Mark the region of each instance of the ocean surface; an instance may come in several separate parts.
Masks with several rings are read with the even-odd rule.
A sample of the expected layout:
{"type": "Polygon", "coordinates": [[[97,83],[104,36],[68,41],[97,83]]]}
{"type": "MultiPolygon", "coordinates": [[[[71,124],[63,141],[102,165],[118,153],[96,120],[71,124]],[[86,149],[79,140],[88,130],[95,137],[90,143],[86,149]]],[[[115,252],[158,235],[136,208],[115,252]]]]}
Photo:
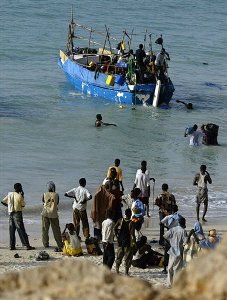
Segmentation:
{"type": "MultiPolygon", "coordinates": [[[[151,176],[156,178],[155,187],[151,182],[152,188],[151,204],[161,190],[161,185],[165,182],[169,184],[169,190],[175,194],[180,210],[186,217],[195,218],[195,200],[196,188],[192,184],[193,179],[201,164],[205,164],[214,182],[209,187],[209,207],[207,217],[227,217],[227,83],[226,79],[227,61],[226,51],[227,5],[226,0],[176,1],[145,1],[113,1],[101,0],[96,2],[89,0],[80,1],[32,0],[1,0],[0,29],[1,38],[0,51],[1,64],[0,69],[0,192],[1,199],[12,190],[14,182],[21,182],[24,189],[27,206],[24,212],[25,223],[40,223],[41,197],[49,180],[53,180],[60,195],[60,216],[63,223],[71,218],[71,200],[63,196],[64,192],[78,185],[78,179],[84,176],[87,180],[87,188],[94,194],[106,175],[106,170],[113,163],[115,158],[120,158],[124,177],[125,194],[129,193],[133,185],[136,171],[142,160],[147,160],[151,176]],[[132,48],[136,50],[139,43],[143,43],[145,31],[151,35],[153,49],[156,53],[161,47],[153,42],[162,34],[166,51],[170,54],[169,74],[175,86],[175,93],[169,109],[164,109],[140,106],[133,110],[131,106],[120,106],[95,97],[83,95],[69,84],[57,64],[59,49],[66,50],[68,23],[71,17],[71,4],[74,4],[74,16],[77,22],[105,33],[105,23],[111,34],[121,41],[124,29],[129,33],[133,31],[132,48]],[[208,146],[190,147],[188,139],[183,136],[185,128],[194,124],[200,125],[213,122],[219,126],[218,146],[208,146]],[[94,128],[96,113],[101,113],[104,121],[117,124],[118,127],[94,128]],[[183,105],[175,103],[176,98],[194,104],[194,110],[188,112],[183,105]]],[[[6,210],[3,205],[0,209],[0,224],[4,225],[8,223],[6,210]]],[[[147,36],[146,49],[149,42],[147,36]]]]}

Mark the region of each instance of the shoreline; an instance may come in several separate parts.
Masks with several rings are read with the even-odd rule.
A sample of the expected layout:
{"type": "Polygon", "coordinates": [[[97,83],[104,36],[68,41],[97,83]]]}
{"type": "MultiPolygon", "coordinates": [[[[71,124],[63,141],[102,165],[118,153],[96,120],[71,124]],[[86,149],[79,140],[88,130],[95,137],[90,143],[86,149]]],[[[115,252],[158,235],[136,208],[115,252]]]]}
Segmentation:
{"type": "MultiPolygon", "coordinates": [[[[94,256],[88,255],[85,245],[83,235],[82,236],[82,247],[84,256],[80,257],[67,257],[53,251],[56,246],[51,229],[51,227],[49,232],[50,240],[50,247],[46,249],[42,246],[41,231],[41,218],[39,223],[26,224],[26,215],[25,218],[25,227],[29,238],[30,244],[37,249],[29,251],[22,247],[17,233],[16,235],[17,241],[16,245],[17,249],[13,251],[9,250],[9,239],[8,224],[2,225],[1,227],[0,242],[0,274],[13,271],[19,271],[44,265],[51,262],[64,259],[83,260],[87,260],[99,266],[102,265],[102,256],[94,256]],[[46,251],[50,256],[50,261],[35,261],[36,255],[41,251],[46,251]],[[14,255],[18,253],[20,257],[15,259],[14,255]]],[[[131,277],[139,278],[149,282],[155,287],[167,287],[166,280],[166,275],[161,273],[163,267],[153,267],[145,269],[142,269],[131,267],[129,272],[131,277]]],[[[163,249],[158,245],[159,233],[159,223],[157,211],[152,212],[150,218],[146,217],[142,228],[142,234],[147,236],[148,241],[153,249],[163,254],[163,249]]],[[[215,218],[208,218],[208,222],[203,222],[202,225],[206,236],[209,229],[216,228],[218,235],[222,236],[227,230],[225,220],[217,217],[215,218]]],[[[187,219],[187,226],[186,230],[189,232],[195,222],[193,217],[187,219]]],[[[124,263],[122,263],[120,270],[120,274],[124,275],[124,263]]],[[[62,229],[64,228],[63,219],[60,219],[60,224],[62,229]]],[[[90,222],[90,228],[91,236],[93,236],[93,228],[90,222]]],[[[111,271],[115,273],[115,262],[111,271]]],[[[117,249],[117,244],[115,241],[115,252],[117,249]]]]}

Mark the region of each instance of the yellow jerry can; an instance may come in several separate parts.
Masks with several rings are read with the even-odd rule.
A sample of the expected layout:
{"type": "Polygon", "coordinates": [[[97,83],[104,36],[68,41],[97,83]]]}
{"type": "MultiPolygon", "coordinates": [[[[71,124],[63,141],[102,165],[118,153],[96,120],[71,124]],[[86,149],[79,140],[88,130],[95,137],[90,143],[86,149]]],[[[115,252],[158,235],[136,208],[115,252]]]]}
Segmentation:
{"type": "Polygon", "coordinates": [[[108,75],[107,79],[106,80],[106,84],[110,86],[113,86],[115,81],[115,79],[113,75],[108,75]]]}

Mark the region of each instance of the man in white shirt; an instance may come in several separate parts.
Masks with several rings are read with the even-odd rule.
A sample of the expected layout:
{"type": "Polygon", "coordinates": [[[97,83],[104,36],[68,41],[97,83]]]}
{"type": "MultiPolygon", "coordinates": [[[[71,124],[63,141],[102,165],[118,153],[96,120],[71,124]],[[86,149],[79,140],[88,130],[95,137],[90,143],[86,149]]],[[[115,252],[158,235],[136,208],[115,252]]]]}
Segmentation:
{"type": "MultiPolygon", "coordinates": [[[[148,217],[150,217],[149,212],[149,206],[150,188],[150,181],[149,172],[147,169],[147,163],[146,161],[142,161],[141,164],[141,169],[138,169],[137,171],[135,180],[133,188],[138,188],[141,190],[141,194],[139,196],[145,207],[146,212],[148,217]]],[[[151,179],[154,181],[154,178],[151,179]]]]}
{"type": "Polygon", "coordinates": [[[74,188],[65,193],[65,196],[70,198],[74,198],[73,207],[73,218],[76,232],[80,240],[79,232],[80,234],[80,221],[82,222],[82,226],[84,237],[87,239],[90,235],[89,230],[89,226],[86,208],[87,206],[87,201],[89,201],[93,197],[85,187],[86,185],[86,179],[82,177],[79,181],[79,186],[76,188],[74,188]]]}
{"type": "Polygon", "coordinates": [[[202,131],[198,131],[198,129],[197,131],[198,127],[196,124],[193,126],[193,130],[195,130],[189,135],[190,139],[189,145],[192,146],[199,146],[200,144],[200,139],[202,139],[203,135],[202,131]]]}
{"type": "Polygon", "coordinates": [[[106,265],[110,270],[112,267],[115,259],[114,242],[114,228],[115,224],[112,218],[113,218],[113,213],[111,209],[107,209],[106,215],[106,219],[102,222],[102,232],[103,252],[103,265],[106,265]]]}

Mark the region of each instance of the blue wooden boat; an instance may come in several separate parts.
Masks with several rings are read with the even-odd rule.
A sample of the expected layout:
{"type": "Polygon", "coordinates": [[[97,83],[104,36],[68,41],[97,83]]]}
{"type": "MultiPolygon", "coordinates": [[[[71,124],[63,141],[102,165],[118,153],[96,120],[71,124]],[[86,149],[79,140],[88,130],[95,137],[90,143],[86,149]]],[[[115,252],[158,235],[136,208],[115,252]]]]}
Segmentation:
{"type": "MultiPolygon", "coordinates": [[[[155,68],[154,54],[151,48],[146,55],[146,62],[147,66],[144,72],[142,83],[139,77],[139,72],[134,54],[129,58],[128,52],[123,51],[123,47],[125,48],[125,44],[126,35],[129,39],[128,44],[130,48],[131,40],[125,30],[120,43],[120,51],[116,52],[116,49],[111,48],[111,40],[118,40],[111,37],[107,28],[106,29],[105,39],[104,46],[98,49],[94,49],[90,47],[91,43],[98,43],[91,40],[91,35],[97,33],[94,29],[85,27],[74,22],[72,14],[72,18],[69,24],[67,51],[60,50],[60,55],[58,60],[58,64],[64,72],[68,80],[76,89],[81,91],[86,94],[103,98],[115,103],[122,104],[131,104],[135,105],[140,104],[158,106],[162,104],[168,104],[172,97],[174,90],[173,84],[168,75],[167,70],[168,66],[165,58],[165,71],[162,72],[162,78],[158,75],[158,71],[155,68]],[[75,34],[75,29],[87,29],[90,33],[88,41],[88,47],[79,47],[77,42],[74,47],[74,40],[84,39],[75,34]],[[155,95],[159,96],[153,102],[155,95]],[[109,42],[109,46],[107,48],[107,42],[109,42]]],[[[160,43],[163,49],[163,41],[161,37],[162,44],[160,43]]]]}

